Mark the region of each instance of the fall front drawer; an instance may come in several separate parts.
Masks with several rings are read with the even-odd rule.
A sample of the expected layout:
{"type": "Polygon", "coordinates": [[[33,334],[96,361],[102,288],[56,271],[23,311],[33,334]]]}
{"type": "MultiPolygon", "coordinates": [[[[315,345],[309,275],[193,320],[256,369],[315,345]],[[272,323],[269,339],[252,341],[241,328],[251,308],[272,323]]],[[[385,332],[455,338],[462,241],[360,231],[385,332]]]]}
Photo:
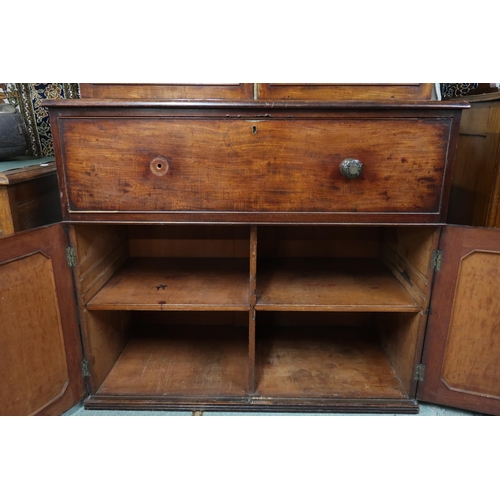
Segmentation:
{"type": "Polygon", "coordinates": [[[112,215],[115,220],[156,216],[169,221],[184,221],[194,214],[203,214],[208,221],[279,222],[285,214],[289,222],[440,222],[448,177],[448,165],[455,146],[449,140],[452,127],[456,126],[453,108],[440,105],[418,104],[405,109],[385,109],[379,105],[343,105],[300,103],[221,103],[206,109],[202,103],[136,103],[117,101],[104,107],[94,107],[86,102],[79,105],[58,106],[50,111],[52,123],[57,123],[56,140],[62,144],[62,163],[59,167],[65,181],[65,202],[69,218],[98,218],[100,214],[112,215]]]}

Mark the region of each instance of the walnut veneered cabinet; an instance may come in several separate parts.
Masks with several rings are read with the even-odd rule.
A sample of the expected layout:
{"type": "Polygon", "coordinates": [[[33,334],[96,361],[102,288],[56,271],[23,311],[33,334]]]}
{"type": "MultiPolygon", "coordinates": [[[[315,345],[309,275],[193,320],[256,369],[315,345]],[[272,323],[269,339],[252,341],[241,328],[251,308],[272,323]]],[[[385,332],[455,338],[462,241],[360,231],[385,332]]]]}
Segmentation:
{"type": "Polygon", "coordinates": [[[0,266],[12,284],[3,289],[11,325],[5,343],[15,344],[17,330],[30,337],[33,353],[48,324],[54,337],[43,351],[49,371],[44,405],[39,400],[19,406],[22,376],[24,394],[38,391],[43,372],[29,378],[29,353],[5,357],[7,374],[15,370],[2,398],[1,413],[58,413],[84,396],[86,408],[131,409],[235,409],[249,411],[280,411],[418,412],[418,399],[490,413],[500,413],[497,328],[499,302],[494,293],[500,279],[496,266],[500,249],[500,233],[494,230],[444,226],[462,103],[374,101],[370,102],[194,100],[151,101],[83,99],[79,101],[49,101],[64,218],[64,224],[6,238],[11,249],[0,246],[0,266]],[[43,322],[37,322],[38,313],[26,318],[15,305],[27,275],[45,277],[40,286],[29,281],[37,311],[43,298],[50,303],[43,322]],[[45,237],[53,241],[53,253],[27,245],[45,237]],[[74,293],[67,287],[73,279],[74,293]]]}

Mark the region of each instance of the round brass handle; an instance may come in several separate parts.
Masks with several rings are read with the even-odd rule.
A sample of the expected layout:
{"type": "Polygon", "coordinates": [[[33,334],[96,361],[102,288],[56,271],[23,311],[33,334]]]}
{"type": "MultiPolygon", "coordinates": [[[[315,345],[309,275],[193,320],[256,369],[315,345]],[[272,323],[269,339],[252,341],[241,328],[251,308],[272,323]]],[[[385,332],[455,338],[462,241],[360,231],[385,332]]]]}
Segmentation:
{"type": "Polygon", "coordinates": [[[351,179],[353,178],[357,178],[361,175],[362,171],[363,165],[359,160],[351,158],[346,158],[341,162],[340,167],[340,171],[342,175],[346,177],[351,179]]]}
{"type": "Polygon", "coordinates": [[[158,157],[153,158],[150,163],[150,169],[153,174],[157,176],[161,176],[165,175],[168,171],[169,167],[168,161],[163,157],[162,156],[158,156],[158,157]]]}

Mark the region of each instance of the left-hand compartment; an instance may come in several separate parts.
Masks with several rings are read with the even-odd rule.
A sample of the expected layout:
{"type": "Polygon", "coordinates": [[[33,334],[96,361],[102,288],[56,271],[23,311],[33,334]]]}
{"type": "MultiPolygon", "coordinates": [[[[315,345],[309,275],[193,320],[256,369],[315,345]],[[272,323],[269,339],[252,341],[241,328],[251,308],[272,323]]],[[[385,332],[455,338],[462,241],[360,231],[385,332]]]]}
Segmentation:
{"type": "Polygon", "coordinates": [[[248,326],[250,285],[250,228],[234,226],[139,226],[90,224],[70,226],[70,235],[76,258],[74,270],[81,316],[82,334],[88,370],[90,398],[86,403],[87,407],[144,408],[163,399],[165,407],[178,404],[175,399],[181,397],[187,404],[201,402],[209,398],[236,400],[245,397],[248,385],[248,326]]]}

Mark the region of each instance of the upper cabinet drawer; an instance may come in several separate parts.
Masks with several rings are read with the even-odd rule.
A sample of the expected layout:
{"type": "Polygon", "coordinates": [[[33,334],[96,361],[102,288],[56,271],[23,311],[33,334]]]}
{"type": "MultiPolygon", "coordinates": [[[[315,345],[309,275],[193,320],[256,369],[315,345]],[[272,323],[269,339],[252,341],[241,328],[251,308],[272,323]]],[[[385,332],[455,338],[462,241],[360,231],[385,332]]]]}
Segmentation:
{"type": "Polygon", "coordinates": [[[210,99],[241,100],[253,99],[254,85],[250,83],[216,84],[144,84],[90,83],[82,84],[80,86],[80,93],[82,98],[105,99],[133,99],[137,100],[146,99],[166,100],[175,99],[210,99]]]}
{"type": "Polygon", "coordinates": [[[433,89],[433,83],[393,84],[320,84],[265,83],[258,85],[258,98],[266,100],[325,100],[329,101],[368,100],[431,100],[433,89]]]}
{"type": "Polygon", "coordinates": [[[437,108],[389,109],[351,107],[343,108],[282,105],[271,109],[256,104],[210,107],[171,105],[87,107],[80,105],[51,109],[51,117],[67,215],[71,220],[127,219],[136,220],[248,222],[440,222],[449,184],[449,166],[455,146],[449,140],[456,135],[457,111],[437,108]]]}

